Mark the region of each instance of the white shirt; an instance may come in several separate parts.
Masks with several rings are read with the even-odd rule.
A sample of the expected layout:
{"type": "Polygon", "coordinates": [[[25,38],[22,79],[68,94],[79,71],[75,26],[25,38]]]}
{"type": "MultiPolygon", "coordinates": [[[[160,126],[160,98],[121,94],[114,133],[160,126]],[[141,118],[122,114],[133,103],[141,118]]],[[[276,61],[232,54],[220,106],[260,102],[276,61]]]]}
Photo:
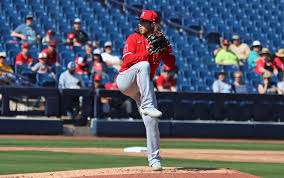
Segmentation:
{"type": "MultiPolygon", "coordinates": [[[[120,60],[118,56],[114,56],[105,52],[101,54],[103,62],[104,61],[105,62],[109,62],[114,63],[115,62],[119,62],[120,60]]],[[[114,65],[111,67],[113,67],[119,71],[121,67],[120,65],[114,65]]]]}
{"type": "Polygon", "coordinates": [[[231,86],[225,82],[220,80],[216,80],[215,82],[214,80],[213,87],[213,92],[216,93],[230,93],[231,91],[231,86]]]}
{"type": "Polygon", "coordinates": [[[277,85],[278,89],[279,87],[284,94],[284,83],[282,82],[278,82],[277,85]]]}

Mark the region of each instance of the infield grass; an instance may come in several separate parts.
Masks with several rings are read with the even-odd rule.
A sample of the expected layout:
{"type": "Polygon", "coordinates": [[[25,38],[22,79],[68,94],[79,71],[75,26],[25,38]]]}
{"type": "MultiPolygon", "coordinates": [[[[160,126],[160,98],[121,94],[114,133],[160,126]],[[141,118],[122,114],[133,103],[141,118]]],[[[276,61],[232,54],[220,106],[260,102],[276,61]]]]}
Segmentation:
{"type": "MultiPolygon", "coordinates": [[[[147,166],[147,162],[146,157],[123,156],[105,155],[85,154],[56,152],[38,151],[0,151],[0,175],[23,173],[42,172],[58,171],[82,169],[108,168],[115,167],[142,166],[147,166]]],[[[272,163],[257,163],[235,162],[213,161],[194,160],[186,159],[177,159],[165,158],[163,161],[163,166],[194,168],[229,168],[252,174],[266,178],[276,178],[283,177],[283,170],[284,164],[272,163]]]]}
{"type": "MultiPolygon", "coordinates": [[[[146,146],[146,140],[45,140],[23,139],[0,139],[0,147],[81,147],[93,147],[116,148],[121,148],[133,146],[146,146]]],[[[199,149],[223,149],[246,150],[259,150],[284,151],[284,143],[249,143],[241,142],[243,143],[229,142],[221,142],[189,141],[161,141],[161,148],[168,148],[199,149]]]]}

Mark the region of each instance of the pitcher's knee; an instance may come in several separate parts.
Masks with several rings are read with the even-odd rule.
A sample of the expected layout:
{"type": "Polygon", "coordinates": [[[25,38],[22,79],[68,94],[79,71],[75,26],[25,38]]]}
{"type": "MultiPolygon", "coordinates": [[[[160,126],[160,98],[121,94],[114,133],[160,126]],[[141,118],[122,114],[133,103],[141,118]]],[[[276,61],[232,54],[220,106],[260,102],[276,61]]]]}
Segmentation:
{"type": "Polygon", "coordinates": [[[150,70],[150,66],[149,62],[145,61],[141,61],[143,62],[139,62],[139,68],[143,71],[150,70]]]}

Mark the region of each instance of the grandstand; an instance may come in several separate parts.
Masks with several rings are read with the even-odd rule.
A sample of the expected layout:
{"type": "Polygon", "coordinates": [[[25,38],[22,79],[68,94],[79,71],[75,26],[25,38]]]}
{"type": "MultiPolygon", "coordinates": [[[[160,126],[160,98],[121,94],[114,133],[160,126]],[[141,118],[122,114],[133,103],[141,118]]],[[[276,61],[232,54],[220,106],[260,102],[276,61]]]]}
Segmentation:
{"type": "MultiPolygon", "coordinates": [[[[72,29],[73,20],[78,17],[82,20],[82,30],[88,34],[90,39],[100,41],[102,45],[106,41],[113,41],[114,53],[121,56],[124,43],[128,35],[132,33],[137,24],[135,17],[144,9],[151,9],[157,11],[161,18],[164,32],[173,46],[174,53],[175,53],[179,70],[177,81],[179,91],[210,92],[213,81],[221,68],[215,65],[213,55],[213,50],[217,48],[219,44],[213,43],[210,39],[210,34],[218,33],[226,39],[231,39],[232,34],[238,34],[245,43],[250,44],[255,40],[260,40],[264,46],[269,48],[274,54],[279,48],[284,46],[282,29],[284,21],[281,11],[284,4],[284,0],[244,0],[238,1],[232,0],[210,1],[192,0],[175,0],[177,1],[165,0],[144,1],[136,0],[111,0],[107,1],[85,0],[8,0],[0,2],[0,16],[3,23],[0,27],[1,35],[1,40],[0,47],[1,51],[5,50],[8,55],[8,64],[14,65],[15,58],[20,49],[19,43],[13,43],[15,39],[10,36],[10,32],[23,22],[26,15],[32,13],[34,17],[34,27],[43,37],[46,31],[50,29],[56,31],[56,39],[60,41],[66,39],[67,35],[72,29]],[[201,35],[196,35],[196,30],[192,27],[197,27],[202,30],[201,35]],[[183,33],[180,33],[179,29],[183,29],[183,33]],[[203,37],[200,41],[199,36],[203,37]]],[[[80,47],[76,48],[71,52],[68,47],[62,45],[58,45],[58,51],[63,65],[57,72],[64,71],[68,61],[75,59],[75,57],[84,53],[84,49],[80,47]]],[[[244,82],[251,87],[251,92],[256,93],[256,86],[260,78],[255,74],[253,70],[246,65],[242,69],[244,76],[244,82]]],[[[30,52],[32,57],[36,59],[39,52],[47,46],[33,46],[30,52]]],[[[232,82],[232,73],[238,69],[232,67],[225,68],[229,74],[228,82],[232,82]]],[[[110,71],[112,79],[115,74],[110,71]]]]}

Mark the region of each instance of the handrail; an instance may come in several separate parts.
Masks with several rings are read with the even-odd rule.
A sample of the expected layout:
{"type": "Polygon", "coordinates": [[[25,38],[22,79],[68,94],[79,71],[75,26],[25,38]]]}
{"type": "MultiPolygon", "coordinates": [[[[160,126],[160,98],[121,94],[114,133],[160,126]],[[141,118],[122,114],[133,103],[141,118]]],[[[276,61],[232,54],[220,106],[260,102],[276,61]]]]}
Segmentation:
{"type": "Polygon", "coordinates": [[[134,7],[125,3],[126,2],[122,2],[115,0],[108,0],[111,2],[116,4],[121,5],[124,10],[127,9],[129,9],[133,10],[137,12],[141,12],[141,9],[134,7]]]}

